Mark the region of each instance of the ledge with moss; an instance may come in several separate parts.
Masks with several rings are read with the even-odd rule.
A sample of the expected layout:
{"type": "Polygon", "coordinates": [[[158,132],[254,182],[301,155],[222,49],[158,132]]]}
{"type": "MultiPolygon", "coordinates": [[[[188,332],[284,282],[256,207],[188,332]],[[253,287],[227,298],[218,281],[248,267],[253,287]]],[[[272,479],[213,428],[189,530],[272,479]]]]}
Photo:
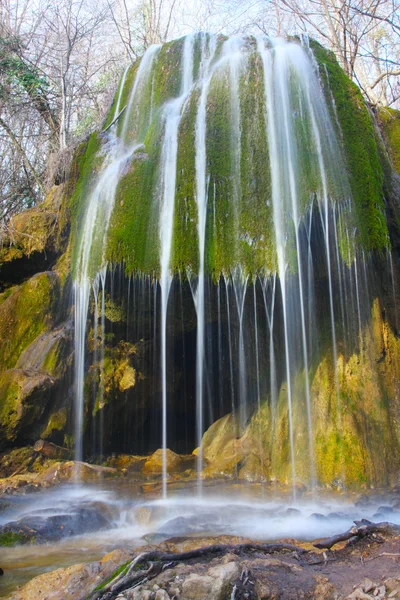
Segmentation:
{"type": "Polygon", "coordinates": [[[387,247],[389,238],[385,215],[383,196],[383,170],[379,156],[372,119],[359,88],[349,79],[339,65],[333,53],[322,47],[318,42],[311,40],[310,45],[320,68],[320,75],[325,87],[327,103],[331,108],[333,122],[337,116],[340,126],[342,141],[345,152],[351,189],[357,215],[358,239],[358,245],[366,251],[374,250],[381,251],[387,247]],[[334,107],[332,103],[332,96],[334,101],[334,107]]]}

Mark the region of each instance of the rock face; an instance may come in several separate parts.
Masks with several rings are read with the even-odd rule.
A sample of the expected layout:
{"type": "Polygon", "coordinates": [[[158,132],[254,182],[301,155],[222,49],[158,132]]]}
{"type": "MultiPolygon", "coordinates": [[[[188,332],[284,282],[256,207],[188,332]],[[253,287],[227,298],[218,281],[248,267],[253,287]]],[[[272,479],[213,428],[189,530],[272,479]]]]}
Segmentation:
{"type": "Polygon", "coordinates": [[[21,369],[12,369],[7,371],[1,376],[0,385],[0,396],[2,400],[0,406],[0,429],[3,447],[12,442],[18,437],[22,439],[28,439],[32,436],[35,436],[34,429],[47,407],[54,382],[54,379],[47,375],[32,371],[25,371],[21,369]]]}
{"type": "MultiPolygon", "coordinates": [[[[161,181],[164,135],[163,106],[175,99],[182,77],[185,41],[177,40],[160,49],[132,114],[126,111],[129,140],[139,128],[143,147],[121,171],[104,251],[92,250],[112,264],[88,306],[82,422],[85,456],[96,461],[113,454],[140,455],[151,458],[126,460],[132,471],[158,477],[162,471],[161,433],[164,416],[168,425],[167,473],[192,477],[196,459],[182,460],[180,455],[191,453],[204,433],[201,449],[204,478],[228,477],[248,482],[282,481],[308,485],[316,482],[336,488],[391,484],[399,467],[400,428],[399,399],[399,276],[396,261],[400,248],[396,178],[374,132],[374,124],[359,92],[341,70],[331,54],[314,42],[309,45],[315,59],[308,73],[298,73],[287,89],[293,137],[279,146],[291,145],[296,161],[299,230],[295,233],[289,204],[281,216],[285,225],[284,268],[277,265],[276,189],[283,188],[282,203],[288,203],[287,180],[270,167],[274,143],[267,117],[270,88],[266,84],[264,58],[271,51],[245,39],[240,53],[246,56],[236,82],[224,63],[211,74],[208,88],[199,80],[188,95],[176,135],[177,155],[170,266],[172,276],[166,327],[166,415],[162,414],[160,271],[161,181]],[[197,190],[199,95],[204,90],[205,168],[207,218],[204,255],[204,310],[198,311],[199,225],[197,190]],[[327,140],[321,147],[326,178],[322,177],[317,141],[308,104],[317,100],[327,140]],[[199,317],[204,312],[203,385],[199,393],[199,317]],[[148,115],[150,80],[155,79],[154,113],[148,115]],[[305,94],[302,76],[315,83],[313,95],[305,94]],[[324,214],[324,180],[333,205],[324,214]],[[343,200],[352,197],[351,211],[343,200]],[[241,156],[232,156],[232,145],[241,156]],[[285,282],[278,280],[283,268],[285,282]]],[[[71,278],[76,274],[78,245],[89,195],[103,167],[104,155],[121,134],[122,119],[115,132],[95,133],[77,149],[68,182],[53,189],[43,204],[13,218],[0,253],[0,400],[0,448],[34,442],[41,438],[72,450],[74,443],[71,278]]],[[[389,110],[380,115],[394,167],[398,166],[398,113],[389,110]]],[[[193,78],[199,77],[198,60],[211,42],[201,35],[193,39],[193,78]]],[[[216,56],[231,59],[231,41],[214,39],[216,56]]],[[[131,68],[120,93],[128,99],[138,66],[131,68]]],[[[309,63],[303,48],[291,41],[290,51],[309,63]]],[[[277,116],[284,107],[272,97],[277,116]]]]}
{"type": "MultiPolygon", "coordinates": [[[[362,333],[362,353],[339,354],[337,366],[340,383],[340,395],[338,399],[330,356],[322,356],[317,366],[310,374],[313,423],[313,443],[315,450],[315,471],[317,481],[336,489],[344,485],[355,488],[367,483],[386,486],[396,484],[399,465],[399,448],[400,440],[398,399],[400,395],[399,373],[400,357],[400,341],[385,319],[379,302],[375,301],[370,322],[365,324],[362,333]]],[[[230,414],[213,424],[203,437],[204,458],[211,462],[205,469],[205,476],[227,476],[249,481],[278,480],[286,482],[291,480],[290,464],[287,457],[290,453],[289,438],[287,434],[287,393],[283,384],[273,416],[270,404],[265,403],[253,415],[245,430],[241,432],[230,414]]],[[[307,464],[307,443],[296,444],[295,467],[298,478],[304,483],[309,484],[309,472],[307,464]]],[[[305,430],[306,413],[300,409],[293,412],[294,439],[301,439],[301,432],[305,430]]]]}
{"type": "Polygon", "coordinates": [[[123,550],[115,550],[107,555],[99,562],[74,565],[65,569],[61,568],[51,573],[47,573],[35,578],[21,589],[14,592],[9,596],[9,600],[36,600],[41,597],[46,597],[52,600],[78,600],[87,598],[91,591],[95,588],[97,584],[109,578],[121,564],[125,563],[130,557],[129,553],[123,550]]]}
{"type": "Polygon", "coordinates": [[[394,556],[398,552],[400,544],[399,538],[390,536],[379,544],[371,544],[369,540],[335,550],[335,561],[331,560],[315,549],[302,554],[300,559],[291,552],[269,554],[259,550],[255,553],[245,549],[238,554],[233,548],[234,544],[251,544],[250,540],[227,537],[223,538],[188,540],[176,539],[167,541],[158,547],[150,546],[138,548],[129,554],[118,550],[108,555],[100,562],[74,566],[41,575],[9,596],[7,600],[35,600],[43,594],[48,598],[56,600],[63,598],[78,600],[107,598],[107,593],[103,588],[112,579],[126,570],[131,560],[143,552],[157,550],[167,553],[179,553],[198,548],[203,548],[203,556],[189,560],[182,560],[161,570],[153,566],[149,574],[138,568],[134,573],[144,580],[130,587],[126,584],[115,596],[121,600],[225,600],[229,598],[246,598],[250,600],[291,600],[295,599],[312,600],[352,599],[395,598],[399,594],[400,584],[395,562],[382,555],[382,550],[394,556]],[[220,556],[208,554],[206,548],[216,544],[229,544],[233,550],[220,556]],[[365,576],[365,567],[360,559],[370,560],[368,577],[365,576]],[[323,575],[317,567],[322,564],[324,568],[323,575]]]}

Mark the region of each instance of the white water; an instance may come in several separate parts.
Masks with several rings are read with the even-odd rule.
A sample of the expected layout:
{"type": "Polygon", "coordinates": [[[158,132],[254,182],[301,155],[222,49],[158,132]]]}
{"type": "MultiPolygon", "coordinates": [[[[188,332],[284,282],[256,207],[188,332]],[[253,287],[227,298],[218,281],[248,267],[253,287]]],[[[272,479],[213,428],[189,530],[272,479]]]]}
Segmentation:
{"type": "MultiPolygon", "coordinates": [[[[202,441],[204,432],[216,409],[212,378],[213,342],[206,334],[205,326],[212,295],[211,275],[207,272],[208,240],[216,244],[221,219],[216,184],[210,169],[208,120],[215,100],[213,84],[229,85],[230,111],[226,117],[230,127],[228,152],[231,165],[227,218],[233,218],[234,242],[231,271],[224,273],[227,317],[226,332],[230,382],[224,385],[223,358],[218,356],[219,413],[227,411],[222,398],[229,384],[232,413],[239,413],[241,430],[268,395],[271,406],[271,437],[276,416],[281,374],[277,368],[274,331],[279,332],[275,318],[275,305],[281,310],[283,343],[280,348],[283,357],[290,447],[290,475],[295,497],[299,438],[307,445],[309,482],[312,490],[316,483],[313,422],[309,372],[318,341],[314,316],[314,275],[312,235],[319,225],[313,215],[320,213],[328,283],[326,310],[331,326],[333,357],[340,420],[333,280],[336,275],[340,285],[340,311],[343,324],[346,317],[350,320],[346,294],[359,298],[358,281],[347,277],[340,255],[336,218],[348,196],[348,185],[341,153],[309,50],[295,43],[257,38],[256,48],[262,67],[256,66],[264,84],[265,122],[269,161],[264,167],[272,182],[265,199],[267,207],[271,201],[276,243],[277,272],[260,279],[268,329],[263,332],[258,320],[255,282],[253,302],[246,300],[249,279],[238,259],[245,236],[241,236],[241,205],[245,192],[241,182],[242,108],[241,101],[242,79],[250,54],[255,52],[254,42],[236,37],[223,41],[205,34],[187,36],[183,42],[179,68],[180,84],[179,95],[155,107],[155,76],[151,66],[159,48],[152,48],[142,59],[129,99],[120,138],[112,128],[109,141],[105,146],[103,166],[88,203],[78,260],[76,286],[76,315],[77,457],[82,455],[83,374],[86,322],[91,282],[99,269],[105,267],[104,249],[117,184],[143,138],[128,143],[144,123],[151,123],[153,111],[161,116],[163,134],[158,171],[158,187],[152,201],[159,206],[160,278],[160,323],[156,322],[156,293],[154,297],[154,341],[160,333],[161,413],[161,445],[163,449],[162,482],[163,498],[167,495],[167,448],[171,444],[167,415],[170,363],[169,304],[173,275],[171,268],[180,124],[190,98],[197,97],[195,128],[195,195],[198,236],[198,273],[188,273],[197,319],[195,362],[196,431],[198,490],[202,495],[203,452],[202,441]],[[150,96],[145,120],[141,114],[141,91],[145,86],[150,96]],[[255,390],[249,387],[253,367],[249,357],[255,355],[255,390]],[[249,308],[253,311],[254,331],[245,326],[250,321],[249,308]],[[308,182],[306,175],[314,181],[314,189],[308,182]],[[269,352],[263,350],[264,339],[269,352]]],[[[220,284],[218,284],[217,353],[223,353],[220,284]]],[[[104,340],[104,285],[103,281],[101,336],[104,340]]],[[[115,110],[115,116],[120,109],[125,72],[115,110]]],[[[133,303],[128,286],[128,313],[133,303]]],[[[262,440],[260,430],[260,454],[268,441],[262,440]]],[[[96,298],[96,322],[101,310],[96,298]]]]}
{"type": "MultiPolygon", "coordinates": [[[[110,129],[109,140],[103,150],[104,158],[101,172],[87,201],[87,205],[79,245],[74,286],[75,306],[74,310],[75,326],[75,457],[78,461],[82,460],[83,454],[82,431],[83,427],[86,330],[91,284],[97,273],[104,266],[105,260],[104,256],[107,232],[114,204],[117,185],[124,169],[131,159],[137,149],[141,147],[141,143],[133,143],[128,149],[116,136],[115,125],[110,129]]],[[[129,106],[131,106],[141,84],[150,72],[153,61],[159,47],[153,45],[148,50],[141,61],[131,95],[129,106]]],[[[119,107],[123,88],[121,84],[116,109],[119,107]]],[[[124,118],[129,117],[129,107],[124,118]]]]}
{"type": "Polygon", "coordinates": [[[196,153],[195,157],[196,173],[196,199],[198,210],[199,260],[199,269],[197,287],[194,294],[194,298],[197,315],[196,367],[196,437],[198,449],[197,463],[199,495],[202,493],[202,482],[201,475],[203,468],[203,454],[201,443],[204,430],[203,423],[203,394],[204,358],[204,301],[205,289],[204,285],[205,267],[205,243],[208,185],[206,165],[206,115],[207,99],[211,77],[210,71],[216,48],[216,39],[212,36],[202,35],[202,61],[200,66],[201,90],[196,121],[196,153]]]}
{"type": "Polygon", "coordinates": [[[169,102],[164,109],[165,117],[165,129],[161,160],[161,200],[160,223],[161,261],[161,277],[160,281],[161,293],[161,363],[162,385],[162,441],[163,455],[162,486],[163,497],[167,496],[167,462],[166,458],[167,442],[167,320],[168,302],[172,279],[172,275],[170,271],[171,247],[172,246],[176,177],[176,171],[178,147],[178,131],[184,108],[193,84],[193,61],[194,35],[190,35],[185,38],[181,66],[182,75],[181,92],[179,97],[169,102]]]}

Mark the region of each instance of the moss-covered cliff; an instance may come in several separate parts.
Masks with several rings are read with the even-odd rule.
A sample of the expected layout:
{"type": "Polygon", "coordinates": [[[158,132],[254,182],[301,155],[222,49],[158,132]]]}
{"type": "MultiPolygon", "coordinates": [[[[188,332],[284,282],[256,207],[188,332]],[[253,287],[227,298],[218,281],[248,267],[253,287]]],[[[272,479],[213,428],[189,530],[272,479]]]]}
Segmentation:
{"type": "MultiPolygon", "coordinates": [[[[206,476],[225,475],[253,481],[273,479],[290,482],[293,462],[297,479],[308,485],[313,474],[318,483],[335,487],[393,483],[398,469],[399,323],[396,218],[386,221],[388,168],[374,120],[358,89],[343,73],[332,54],[314,42],[302,49],[295,40],[283,55],[285,79],[279,81],[278,49],[250,37],[239,44],[201,34],[193,37],[190,73],[194,83],[180,105],[176,138],[176,175],[169,268],[172,279],[166,326],[168,441],[175,451],[190,452],[196,444],[196,361],[198,326],[197,278],[200,270],[200,178],[205,186],[204,311],[204,423],[211,426],[203,440],[206,476]],[[299,64],[307,67],[307,80],[302,80],[299,64]],[[248,420],[238,419],[242,403],[248,420]],[[204,122],[198,110],[204,101],[204,122]],[[310,408],[307,404],[307,381],[310,392],[310,408]],[[393,252],[388,254],[390,232],[393,252]]],[[[67,183],[52,190],[43,205],[15,217],[0,254],[0,433],[3,447],[46,438],[69,447],[74,445],[71,281],[92,283],[101,266],[109,263],[102,280],[97,279],[84,320],[87,334],[83,410],[84,447],[87,455],[121,452],[147,453],[161,446],[160,318],[163,186],[168,172],[166,132],[174,103],[180,97],[185,69],[185,40],[180,39],[155,50],[145,69],[142,62],[130,67],[115,97],[103,129],[112,123],[117,106],[126,108],[113,128],[93,134],[77,148],[67,183]],[[90,204],[108,187],[102,176],[118,164],[105,208],[89,213],[90,204]],[[93,236],[84,237],[88,216],[94,216],[93,236]],[[82,272],[83,253],[88,253],[87,271],[82,272]]],[[[393,166],[398,167],[397,111],[381,110],[379,117],[393,166]]]]}

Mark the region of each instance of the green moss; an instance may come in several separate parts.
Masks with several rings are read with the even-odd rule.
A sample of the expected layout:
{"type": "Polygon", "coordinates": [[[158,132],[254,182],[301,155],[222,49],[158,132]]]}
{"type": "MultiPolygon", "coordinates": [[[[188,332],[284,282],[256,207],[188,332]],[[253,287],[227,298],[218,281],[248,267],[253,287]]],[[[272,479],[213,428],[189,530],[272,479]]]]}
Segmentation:
{"type": "Polygon", "coordinates": [[[66,367],[65,363],[64,340],[62,339],[56,339],[54,343],[51,346],[44,358],[41,368],[46,372],[55,377],[61,377],[65,373],[66,367]]]}
{"type": "Polygon", "coordinates": [[[253,53],[249,58],[246,70],[240,80],[241,140],[241,160],[240,164],[241,184],[241,195],[239,205],[239,256],[246,275],[254,275],[276,270],[275,239],[272,205],[271,180],[270,176],[268,143],[266,134],[265,111],[265,97],[263,85],[263,75],[261,59],[258,53],[253,53]]]}
{"type": "Polygon", "coordinates": [[[48,421],[46,426],[43,430],[40,435],[41,439],[46,439],[51,436],[54,431],[63,431],[66,425],[67,421],[67,408],[62,408],[51,415],[48,421]]]}
{"type": "MultiPolygon", "coordinates": [[[[121,94],[119,109],[122,110],[126,106],[129,99],[129,95],[132,88],[139,64],[140,64],[140,60],[138,60],[129,67],[126,76],[124,86],[121,93],[121,88],[123,77],[122,73],[119,83],[106,119],[103,126],[103,129],[107,128],[115,117],[115,113],[117,105],[119,94],[121,94]]],[[[123,119],[122,117],[118,123],[118,129],[120,129],[123,119]]]]}
{"type": "Polygon", "coordinates": [[[73,248],[72,257],[72,273],[75,277],[76,265],[83,232],[83,228],[85,220],[85,214],[90,196],[90,192],[93,188],[94,183],[103,163],[103,157],[100,153],[101,143],[101,139],[96,132],[90,136],[89,140],[81,145],[76,152],[72,168],[75,172],[76,182],[70,202],[71,212],[71,247],[73,248]]]}
{"type": "Polygon", "coordinates": [[[109,321],[114,323],[121,322],[126,322],[126,314],[125,309],[122,305],[117,305],[114,301],[113,302],[108,294],[105,300],[105,316],[109,321]]]}
{"type": "Polygon", "coordinates": [[[5,301],[0,304],[0,363],[3,369],[9,369],[14,367],[23,350],[39,335],[50,328],[53,323],[56,305],[59,295],[59,285],[57,277],[52,273],[42,273],[35,276],[14,291],[5,301]]]}
{"type": "Polygon", "coordinates": [[[28,373],[20,369],[10,369],[0,375],[0,446],[4,446],[7,443],[14,442],[21,433],[27,433],[37,422],[42,416],[47,404],[49,395],[49,389],[48,380],[44,375],[28,373]]]}
{"type": "Polygon", "coordinates": [[[36,537],[31,537],[25,534],[21,533],[17,533],[10,531],[6,532],[0,533],[0,547],[11,547],[16,545],[29,543],[34,544],[36,540],[36,537]]]}
{"type": "Polygon", "coordinates": [[[206,227],[206,268],[218,280],[220,273],[229,273],[237,264],[238,260],[236,240],[237,208],[233,199],[234,193],[232,177],[231,128],[231,122],[227,115],[231,115],[231,98],[230,85],[228,72],[216,72],[211,82],[207,102],[207,128],[206,137],[207,159],[207,171],[210,175],[208,187],[208,195],[206,227]]]}
{"type": "Polygon", "coordinates": [[[75,437],[74,435],[65,433],[64,436],[63,443],[63,447],[73,450],[75,447],[75,437]]]}
{"type": "Polygon", "coordinates": [[[196,135],[195,131],[198,100],[199,93],[195,92],[191,96],[181,120],[179,131],[177,163],[176,193],[175,202],[171,264],[171,269],[176,272],[186,273],[187,271],[198,272],[198,248],[197,205],[195,195],[196,189],[196,135]]]}
{"type": "MultiPolygon", "coordinates": [[[[143,142],[146,135],[155,111],[157,112],[154,101],[156,71],[158,63],[157,58],[155,58],[149,71],[141,79],[136,88],[135,96],[132,97],[133,88],[136,83],[132,76],[129,90],[129,94],[127,98],[127,109],[124,116],[118,126],[118,134],[121,136],[124,129],[124,140],[126,145],[139,142],[143,142]]],[[[138,73],[135,72],[135,79],[138,73]]]]}
{"type": "Polygon", "coordinates": [[[382,108],[379,112],[379,117],[382,124],[390,156],[394,167],[399,174],[400,172],[400,111],[389,108],[382,108]]]}
{"type": "Polygon", "coordinates": [[[0,305],[12,295],[15,291],[19,289],[17,286],[12,286],[2,293],[0,295],[0,305]]]}
{"type": "Polygon", "coordinates": [[[97,586],[93,591],[100,591],[114,579],[119,575],[128,571],[128,568],[131,562],[131,560],[130,560],[120,566],[108,579],[97,586]]]}
{"type": "MultiPolygon", "coordinates": [[[[372,120],[360,91],[354,83],[349,80],[337,62],[333,54],[316,42],[312,41],[311,46],[317,61],[321,68],[320,74],[327,90],[331,90],[335,103],[336,113],[340,124],[343,144],[345,152],[351,189],[356,211],[357,223],[357,244],[367,251],[372,250],[382,251],[388,244],[388,232],[385,219],[382,186],[383,182],[383,173],[377,148],[372,120]]],[[[330,94],[327,92],[327,100],[331,105],[330,94]]],[[[334,113],[332,106],[332,118],[334,113]]]]}
{"type": "Polygon", "coordinates": [[[158,112],[154,118],[144,141],[145,152],[141,152],[134,157],[127,173],[121,178],[116,191],[115,207],[110,222],[108,235],[106,257],[110,260],[116,262],[125,262],[127,272],[137,271],[146,273],[159,272],[159,197],[157,190],[162,142],[163,124],[161,116],[158,112]]]}
{"type": "Polygon", "coordinates": [[[154,76],[154,108],[159,108],[167,101],[179,96],[181,88],[181,65],[183,50],[184,38],[180,38],[163,45],[159,53],[154,76]]]}

